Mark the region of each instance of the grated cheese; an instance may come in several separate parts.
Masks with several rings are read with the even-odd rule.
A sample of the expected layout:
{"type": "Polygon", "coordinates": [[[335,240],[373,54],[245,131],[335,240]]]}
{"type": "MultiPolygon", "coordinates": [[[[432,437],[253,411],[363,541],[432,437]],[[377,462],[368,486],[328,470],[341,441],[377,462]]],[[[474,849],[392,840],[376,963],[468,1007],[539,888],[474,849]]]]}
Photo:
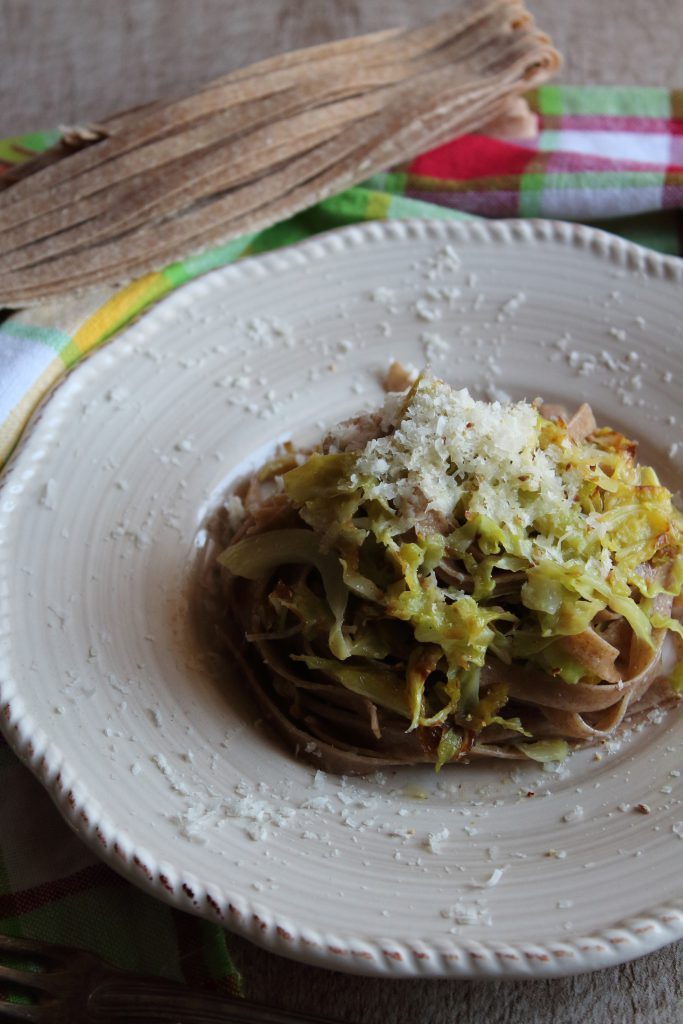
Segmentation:
{"type": "Polygon", "coordinates": [[[531,404],[476,401],[466,389],[455,390],[440,380],[421,379],[411,395],[389,395],[380,414],[383,437],[369,439],[360,454],[355,467],[355,477],[367,480],[370,494],[390,503],[402,512],[407,511],[416,494],[422,494],[429,509],[448,517],[463,496],[468,495],[468,507],[472,514],[483,514],[498,523],[508,523],[522,530],[533,523],[536,516],[569,511],[580,482],[578,474],[562,464],[565,453],[559,448],[539,448],[539,414],[531,404]]]}

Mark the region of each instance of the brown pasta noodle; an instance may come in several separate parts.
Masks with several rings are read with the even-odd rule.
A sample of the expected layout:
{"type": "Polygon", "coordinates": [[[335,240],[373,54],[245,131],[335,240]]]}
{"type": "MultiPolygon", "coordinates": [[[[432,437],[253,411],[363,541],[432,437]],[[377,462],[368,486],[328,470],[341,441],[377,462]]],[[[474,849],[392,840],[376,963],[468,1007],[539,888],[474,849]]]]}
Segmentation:
{"type": "MultiPolygon", "coordinates": [[[[201,617],[210,623],[210,644],[229,654],[268,720],[296,753],[331,771],[357,773],[403,764],[465,762],[474,757],[561,759],[574,744],[599,742],[647,708],[675,703],[683,683],[679,668],[683,519],[652,469],[635,462],[635,444],[610,428],[599,428],[586,404],[569,419],[559,406],[483,404],[439,381],[421,377],[403,391],[389,395],[383,408],[340,425],[313,451],[298,451],[290,445],[242,484],[211,521],[203,571],[201,617]]],[[[394,367],[392,386],[405,388],[409,381],[394,367]]]]}

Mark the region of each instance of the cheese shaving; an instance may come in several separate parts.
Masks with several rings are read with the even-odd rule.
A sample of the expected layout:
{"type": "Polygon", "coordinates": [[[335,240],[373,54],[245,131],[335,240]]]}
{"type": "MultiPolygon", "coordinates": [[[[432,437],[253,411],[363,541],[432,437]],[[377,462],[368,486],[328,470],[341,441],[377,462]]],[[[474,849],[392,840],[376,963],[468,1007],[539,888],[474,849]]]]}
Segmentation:
{"type": "Polygon", "coordinates": [[[522,528],[528,527],[539,514],[568,513],[575,498],[580,480],[576,472],[563,461],[564,451],[558,446],[539,448],[540,415],[534,406],[524,402],[504,404],[474,400],[467,389],[455,390],[443,381],[421,378],[405,401],[390,395],[383,408],[381,427],[386,436],[369,439],[356,462],[355,476],[371,478],[367,493],[403,508],[419,492],[426,500],[427,508],[449,517],[466,493],[470,512],[522,528]]]}

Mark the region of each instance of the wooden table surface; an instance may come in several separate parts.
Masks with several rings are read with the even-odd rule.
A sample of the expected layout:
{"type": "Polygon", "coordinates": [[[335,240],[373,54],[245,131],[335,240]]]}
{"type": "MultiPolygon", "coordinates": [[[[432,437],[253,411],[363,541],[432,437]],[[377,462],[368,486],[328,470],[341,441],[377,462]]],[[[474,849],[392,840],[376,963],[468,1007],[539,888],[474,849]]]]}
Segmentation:
{"type": "MultiPolygon", "coordinates": [[[[396,24],[425,20],[449,8],[446,0],[258,0],[0,0],[0,136],[63,124],[82,123],[166,94],[183,94],[222,72],[280,51],[396,24]]],[[[276,1005],[360,1024],[474,1024],[534,1024],[551,1020],[555,1024],[679,1024],[683,1019],[683,942],[615,969],[562,980],[505,982],[403,981],[356,978],[284,961],[235,936],[230,943],[251,997],[276,1005]]],[[[630,83],[683,86],[683,2],[677,0],[538,0],[529,3],[540,25],[550,34],[567,59],[560,80],[567,82],[630,83]]]]}

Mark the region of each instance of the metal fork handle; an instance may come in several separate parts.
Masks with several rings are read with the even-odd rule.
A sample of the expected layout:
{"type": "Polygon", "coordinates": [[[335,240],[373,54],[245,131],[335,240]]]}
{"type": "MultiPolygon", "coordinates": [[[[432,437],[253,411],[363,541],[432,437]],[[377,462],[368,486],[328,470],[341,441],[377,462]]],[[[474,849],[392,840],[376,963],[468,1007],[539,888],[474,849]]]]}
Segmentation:
{"type": "Polygon", "coordinates": [[[189,992],[172,983],[139,981],[122,977],[103,982],[92,991],[88,999],[87,1018],[89,1024],[115,1024],[120,1021],[129,1024],[209,1024],[293,1024],[336,1024],[330,1020],[271,1008],[237,998],[232,999],[218,994],[189,992]]]}

